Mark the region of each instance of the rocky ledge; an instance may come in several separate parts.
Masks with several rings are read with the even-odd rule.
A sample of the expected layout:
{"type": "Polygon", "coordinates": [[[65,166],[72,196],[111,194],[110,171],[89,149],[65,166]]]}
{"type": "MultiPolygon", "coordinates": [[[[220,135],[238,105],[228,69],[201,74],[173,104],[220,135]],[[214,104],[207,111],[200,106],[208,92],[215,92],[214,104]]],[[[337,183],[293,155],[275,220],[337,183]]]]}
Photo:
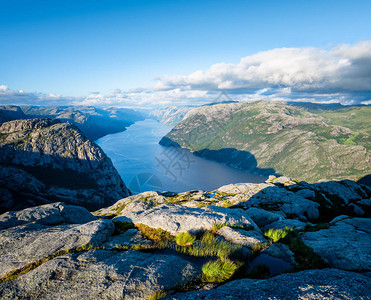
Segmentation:
{"type": "Polygon", "coordinates": [[[76,126],[69,123],[62,123],[58,120],[46,119],[27,119],[5,122],[0,127],[0,194],[3,201],[0,204],[0,211],[23,208],[57,201],[61,201],[80,205],[90,209],[95,209],[113,204],[116,200],[129,195],[129,192],[111,161],[97,145],[86,137],[76,126]]]}
{"type": "Polygon", "coordinates": [[[93,214],[81,207],[62,203],[48,204],[0,215],[0,299],[34,298],[43,299],[158,299],[164,297],[171,299],[294,299],[368,299],[371,286],[370,272],[371,253],[369,243],[371,235],[371,220],[369,212],[371,191],[368,187],[350,181],[326,182],[311,184],[296,181],[286,177],[271,177],[265,184],[236,184],[224,186],[212,192],[196,191],[178,194],[166,192],[148,192],[123,198],[111,206],[97,211],[93,214]]]}

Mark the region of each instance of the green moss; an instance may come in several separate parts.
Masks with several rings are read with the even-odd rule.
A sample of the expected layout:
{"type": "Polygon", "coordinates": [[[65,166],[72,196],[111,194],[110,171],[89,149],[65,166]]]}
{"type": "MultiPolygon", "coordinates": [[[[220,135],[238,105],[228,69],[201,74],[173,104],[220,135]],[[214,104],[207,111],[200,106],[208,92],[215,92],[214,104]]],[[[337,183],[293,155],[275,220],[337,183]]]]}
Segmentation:
{"type": "Polygon", "coordinates": [[[120,214],[120,213],[126,206],[126,204],[123,204],[119,205],[116,209],[116,215],[120,214]]]}

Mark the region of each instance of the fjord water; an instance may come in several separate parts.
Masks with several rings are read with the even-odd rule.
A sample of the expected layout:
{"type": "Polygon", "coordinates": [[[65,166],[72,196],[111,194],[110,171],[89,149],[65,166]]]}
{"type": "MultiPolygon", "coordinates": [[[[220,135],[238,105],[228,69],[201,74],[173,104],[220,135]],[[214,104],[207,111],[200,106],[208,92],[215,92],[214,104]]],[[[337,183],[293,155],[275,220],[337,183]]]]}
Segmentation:
{"type": "Polygon", "coordinates": [[[160,139],[170,131],[171,127],[164,125],[157,121],[150,119],[137,122],[129,127],[126,131],[105,136],[97,140],[96,142],[110,158],[124,181],[129,188],[134,194],[150,190],[180,192],[192,190],[213,190],[225,184],[246,182],[257,183],[264,182],[265,178],[258,175],[248,173],[244,171],[220,164],[216,162],[195,156],[185,149],[181,149],[165,147],[159,144],[160,139]]]}

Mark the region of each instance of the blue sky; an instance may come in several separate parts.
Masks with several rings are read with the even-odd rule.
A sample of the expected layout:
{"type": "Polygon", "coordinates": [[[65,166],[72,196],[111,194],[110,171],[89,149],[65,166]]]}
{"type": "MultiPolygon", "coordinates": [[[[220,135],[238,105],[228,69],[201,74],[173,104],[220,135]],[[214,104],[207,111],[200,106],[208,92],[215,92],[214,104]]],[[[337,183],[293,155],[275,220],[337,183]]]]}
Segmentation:
{"type": "MultiPolygon", "coordinates": [[[[278,48],[313,48],[329,51],[342,44],[354,45],[360,42],[371,40],[370,1],[315,1],[235,1],[170,0],[145,1],[141,0],[125,1],[78,1],[0,0],[0,85],[6,86],[7,92],[22,90],[33,95],[41,93],[46,95],[50,93],[79,98],[91,95],[123,95],[127,99],[127,92],[140,87],[155,100],[164,96],[160,93],[157,98],[151,94],[155,90],[169,91],[173,88],[173,97],[180,98],[178,90],[192,92],[197,98],[206,87],[190,85],[179,85],[179,80],[159,79],[165,76],[189,75],[198,70],[207,71],[213,64],[222,63],[239,65],[241,58],[278,48]]],[[[269,94],[260,83],[256,88],[249,85],[243,87],[241,94],[247,93],[250,88],[261,95],[269,94]]],[[[282,84],[269,86],[265,88],[272,89],[282,88],[282,84]]],[[[359,92],[369,94],[364,85],[359,92]]],[[[133,101],[137,101],[142,95],[137,95],[133,101]]],[[[171,93],[166,95],[171,99],[171,93]]]]}

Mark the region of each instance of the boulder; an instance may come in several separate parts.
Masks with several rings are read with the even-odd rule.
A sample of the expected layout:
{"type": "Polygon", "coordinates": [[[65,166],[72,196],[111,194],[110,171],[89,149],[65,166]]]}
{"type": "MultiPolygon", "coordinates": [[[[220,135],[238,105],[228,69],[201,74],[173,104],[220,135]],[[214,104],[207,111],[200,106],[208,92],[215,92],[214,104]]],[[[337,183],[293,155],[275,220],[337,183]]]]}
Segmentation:
{"type": "Polygon", "coordinates": [[[263,253],[270,256],[281,259],[293,265],[297,265],[294,258],[294,254],[286,244],[279,243],[275,243],[270,246],[262,251],[262,253],[263,253]]]}
{"type": "Polygon", "coordinates": [[[162,204],[146,211],[132,212],[126,212],[121,215],[123,216],[115,217],[113,220],[124,222],[141,223],[154,228],[161,228],[173,234],[176,234],[180,232],[190,232],[195,233],[212,229],[214,224],[228,224],[252,226],[258,231],[260,231],[259,227],[255,224],[244,210],[240,209],[232,209],[228,208],[211,206],[199,208],[190,208],[179,205],[167,204],[162,204]]]}
{"type": "Polygon", "coordinates": [[[319,182],[312,185],[314,189],[324,193],[328,197],[334,202],[342,201],[343,203],[348,204],[352,201],[359,200],[363,197],[367,197],[367,193],[363,190],[361,186],[356,183],[349,180],[345,180],[340,182],[332,181],[319,182]]]}
{"type": "Polygon", "coordinates": [[[125,232],[119,235],[110,237],[102,246],[107,248],[105,249],[113,249],[118,246],[118,247],[124,245],[128,246],[139,245],[151,245],[153,241],[147,240],[149,239],[144,238],[140,231],[137,231],[139,230],[132,228],[134,229],[129,229],[125,232]]]}
{"type": "Polygon", "coordinates": [[[342,216],[337,220],[333,220],[329,229],[324,229],[314,232],[309,232],[303,233],[301,237],[304,243],[310,247],[333,267],[346,270],[371,271],[371,249],[370,245],[371,237],[371,219],[367,218],[345,218],[342,216]]]}
{"type": "Polygon", "coordinates": [[[61,250],[65,250],[89,244],[98,246],[105,242],[109,236],[114,232],[114,224],[109,220],[97,220],[85,224],[79,225],[74,224],[51,226],[41,224],[33,223],[18,226],[6,229],[0,231],[0,277],[15,269],[22,267],[30,263],[54,254],[61,250]]]}
{"type": "Polygon", "coordinates": [[[325,269],[321,270],[308,270],[296,273],[282,274],[266,280],[244,279],[232,281],[217,288],[212,290],[196,291],[184,293],[179,293],[168,297],[165,299],[185,299],[189,300],[198,299],[210,300],[219,299],[233,299],[237,300],[244,299],[337,299],[367,299],[371,288],[371,279],[361,274],[333,269],[325,269]]]}
{"type": "Polygon", "coordinates": [[[166,198],[157,192],[153,191],[144,192],[136,195],[134,195],[121,199],[112,205],[106,208],[103,208],[93,213],[96,215],[106,216],[113,215],[124,215],[128,212],[141,212],[147,210],[151,208],[155,205],[164,204],[166,200],[166,198]]]}
{"type": "Polygon", "coordinates": [[[283,212],[287,216],[293,216],[299,218],[303,220],[311,219],[315,219],[319,217],[319,212],[318,210],[319,204],[313,201],[309,200],[297,195],[294,193],[283,188],[277,187],[269,187],[262,190],[258,193],[251,197],[247,202],[247,207],[254,207],[272,211],[283,212]]]}
{"type": "Polygon", "coordinates": [[[268,240],[265,239],[261,233],[255,230],[249,230],[249,231],[238,229],[234,229],[227,226],[225,226],[218,230],[217,234],[221,236],[226,240],[234,244],[236,244],[251,248],[253,246],[259,244],[264,243],[268,240]]]}
{"type": "Polygon", "coordinates": [[[26,274],[12,281],[0,284],[0,294],[3,299],[25,298],[42,299],[146,299],[154,292],[160,290],[166,290],[183,285],[189,281],[201,276],[201,269],[177,256],[169,255],[146,253],[138,251],[130,251],[122,252],[99,250],[66,255],[55,258],[26,274]]]}
{"type": "Polygon", "coordinates": [[[17,211],[11,211],[0,215],[0,228],[8,228],[28,223],[35,222],[39,224],[50,225],[63,224],[61,223],[70,224],[81,224],[96,220],[96,218],[86,209],[82,207],[56,202],[57,203],[48,204],[40,206],[28,208],[23,210],[17,211]]]}
{"type": "Polygon", "coordinates": [[[266,230],[267,230],[271,228],[276,229],[292,228],[300,230],[304,229],[307,224],[301,221],[293,219],[283,219],[285,220],[280,220],[267,225],[261,229],[266,230]]]}
{"type": "Polygon", "coordinates": [[[263,209],[252,207],[248,209],[247,208],[246,212],[251,218],[259,227],[263,227],[276,221],[282,220],[286,218],[285,217],[284,214],[280,213],[273,212],[267,211],[263,209]]]}

